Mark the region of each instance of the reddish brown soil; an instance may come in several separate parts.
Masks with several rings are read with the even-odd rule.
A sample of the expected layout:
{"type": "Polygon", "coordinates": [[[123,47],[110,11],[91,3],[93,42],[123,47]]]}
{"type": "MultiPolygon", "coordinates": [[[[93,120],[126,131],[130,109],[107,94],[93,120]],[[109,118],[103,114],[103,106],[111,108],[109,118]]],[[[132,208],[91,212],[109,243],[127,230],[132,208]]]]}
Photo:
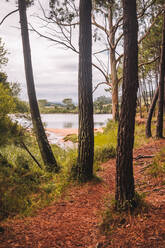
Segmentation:
{"type": "MultiPolygon", "coordinates": [[[[99,183],[90,182],[84,185],[72,187],[66,191],[59,202],[39,211],[35,217],[30,217],[22,219],[9,220],[1,225],[5,230],[4,234],[0,234],[0,247],[3,248],[63,248],[74,248],[78,247],[85,248],[112,248],[125,248],[129,247],[132,248],[136,247],[147,248],[165,248],[165,185],[160,184],[160,180],[149,177],[145,172],[144,168],[151,162],[153,158],[144,158],[135,161],[134,171],[136,186],[138,191],[147,193],[146,201],[149,205],[148,212],[135,216],[129,216],[126,222],[107,235],[101,233],[99,226],[102,219],[101,214],[105,206],[106,201],[110,194],[114,195],[115,175],[115,160],[111,160],[102,165],[102,170],[97,174],[103,178],[103,182],[99,183]]],[[[156,141],[135,150],[134,157],[141,155],[152,155],[158,152],[161,147],[165,146],[165,140],[156,141]]]]}

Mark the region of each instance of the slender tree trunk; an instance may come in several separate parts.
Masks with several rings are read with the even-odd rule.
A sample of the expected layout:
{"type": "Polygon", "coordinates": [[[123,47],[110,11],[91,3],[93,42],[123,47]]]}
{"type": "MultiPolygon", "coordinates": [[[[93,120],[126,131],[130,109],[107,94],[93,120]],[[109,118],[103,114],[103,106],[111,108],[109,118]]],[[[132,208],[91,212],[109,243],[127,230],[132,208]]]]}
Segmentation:
{"type": "Polygon", "coordinates": [[[118,79],[116,65],[115,48],[111,47],[115,44],[115,34],[113,30],[113,11],[111,6],[108,11],[109,29],[109,37],[110,43],[112,46],[110,46],[110,68],[111,72],[112,90],[112,113],[113,119],[114,121],[118,121],[119,117],[118,97],[118,79]]]}
{"type": "Polygon", "coordinates": [[[120,117],[119,121],[118,136],[117,155],[116,166],[116,208],[119,209],[125,209],[133,207],[134,201],[134,188],[133,165],[133,156],[134,134],[135,122],[136,106],[138,86],[138,46],[137,39],[138,27],[136,9],[136,0],[123,0],[123,18],[124,40],[124,57],[123,80],[123,91],[120,117]]]}
{"type": "Polygon", "coordinates": [[[141,94],[141,88],[139,83],[139,108],[140,114],[140,118],[143,118],[142,107],[141,94]]]}
{"type": "Polygon", "coordinates": [[[151,103],[154,96],[154,92],[153,83],[152,75],[151,78],[151,103]]]}
{"type": "Polygon", "coordinates": [[[47,170],[51,171],[55,171],[55,172],[59,170],[59,167],[58,167],[52,151],[47,139],[47,137],[45,133],[41,119],[37,101],[35,90],[33,72],[31,58],[31,54],[29,37],[28,30],[27,20],[26,9],[26,0],[20,0],[18,1],[19,7],[20,21],[22,38],[23,52],[24,58],[25,70],[27,86],[30,108],[32,119],[34,129],[36,137],[39,147],[42,158],[47,170]]]}
{"type": "Polygon", "coordinates": [[[150,105],[152,101],[152,93],[151,82],[148,82],[149,86],[149,91],[150,101],[150,105]]]}
{"type": "Polygon", "coordinates": [[[112,88],[112,113],[113,119],[114,121],[118,121],[119,119],[119,114],[118,97],[118,80],[116,66],[115,51],[113,50],[111,51],[110,52],[111,68],[111,72],[112,88]]]}
{"type": "Polygon", "coordinates": [[[151,127],[151,122],[153,114],[155,109],[156,103],[158,99],[159,88],[157,88],[155,92],[154,96],[152,100],[152,102],[150,106],[147,119],[145,133],[146,133],[146,137],[148,138],[152,136],[151,127]]]}
{"type": "Polygon", "coordinates": [[[156,127],[156,137],[159,138],[163,138],[163,113],[164,97],[164,93],[165,75],[165,4],[164,6],[164,14],[163,23],[162,40],[161,56],[160,65],[160,76],[159,89],[158,106],[157,126],[156,127]]]}
{"type": "Polygon", "coordinates": [[[144,74],[143,72],[142,74],[143,84],[145,89],[144,92],[144,99],[146,100],[144,100],[146,107],[147,113],[149,109],[148,96],[148,91],[146,85],[144,74]]]}
{"type": "Polygon", "coordinates": [[[92,87],[92,40],[91,19],[91,15],[92,5],[91,0],[80,0],[80,16],[79,51],[79,85],[78,89],[79,99],[79,125],[78,146],[78,150],[77,173],[76,171],[78,180],[84,182],[91,179],[93,176],[93,167],[94,145],[94,141],[93,118],[93,110],[92,87]]]}

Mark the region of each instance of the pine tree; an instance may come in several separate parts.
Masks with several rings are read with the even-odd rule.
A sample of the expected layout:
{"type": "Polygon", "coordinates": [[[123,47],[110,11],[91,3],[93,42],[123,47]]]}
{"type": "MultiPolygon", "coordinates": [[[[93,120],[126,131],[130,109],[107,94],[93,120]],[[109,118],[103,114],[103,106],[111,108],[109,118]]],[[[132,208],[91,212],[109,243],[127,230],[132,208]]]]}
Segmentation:
{"type": "Polygon", "coordinates": [[[124,209],[130,207],[134,202],[134,197],[135,193],[134,188],[133,165],[133,155],[134,133],[135,122],[136,106],[137,95],[138,85],[138,46],[137,39],[138,27],[136,9],[136,0],[123,0],[123,19],[124,41],[124,57],[123,80],[123,91],[121,109],[118,132],[117,158],[116,163],[116,209],[124,209]]]}

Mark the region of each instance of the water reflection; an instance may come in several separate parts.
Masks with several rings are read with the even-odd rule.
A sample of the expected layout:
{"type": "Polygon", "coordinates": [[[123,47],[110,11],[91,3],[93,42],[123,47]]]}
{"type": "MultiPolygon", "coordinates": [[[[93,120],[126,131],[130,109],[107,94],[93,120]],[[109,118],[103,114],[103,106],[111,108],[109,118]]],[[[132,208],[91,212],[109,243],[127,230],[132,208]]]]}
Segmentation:
{"type": "MultiPolygon", "coordinates": [[[[63,125],[63,128],[74,128],[75,124],[76,123],[69,121],[71,122],[65,122],[61,125],[63,125]]],[[[105,122],[101,122],[95,121],[94,124],[95,127],[101,127],[105,125],[105,122]]]]}
{"type": "Polygon", "coordinates": [[[105,125],[105,122],[94,122],[94,126],[101,127],[105,125]]]}
{"type": "Polygon", "coordinates": [[[64,128],[73,128],[73,122],[64,122],[63,127],[64,128]]]}
{"type": "MultiPolygon", "coordinates": [[[[45,123],[47,128],[61,129],[66,128],[78,128],[78,115],[76,114],[42,114],[41,117],[42,117],[42,121],[45,123]]],[[[95,114],[94,117],[94,127],[96,128],[100,127],[105,126],[108,120],[112,118],[113,117],[109,114],[95,114]]],[[[17,116],[13,115],[14,116],[11,116],[13,120],[18,121],[21,125],[26,126],[28,126],[32,123],[31,122],[24,118],[21,118],[17,116]]]]}

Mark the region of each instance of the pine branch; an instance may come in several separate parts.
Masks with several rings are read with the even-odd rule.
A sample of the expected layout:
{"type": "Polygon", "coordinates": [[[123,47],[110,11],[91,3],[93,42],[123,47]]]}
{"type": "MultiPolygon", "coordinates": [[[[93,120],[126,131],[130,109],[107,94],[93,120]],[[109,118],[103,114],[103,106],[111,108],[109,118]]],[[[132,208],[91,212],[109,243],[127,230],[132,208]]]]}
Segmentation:
{"type": "Polygon", "coordinates": [[[141,67],[142,66],[151,64],[158,60],[160,57],[161,56],[157,56],[157,57],[150,61],[139,64],[138,67],[141,67]]]}

